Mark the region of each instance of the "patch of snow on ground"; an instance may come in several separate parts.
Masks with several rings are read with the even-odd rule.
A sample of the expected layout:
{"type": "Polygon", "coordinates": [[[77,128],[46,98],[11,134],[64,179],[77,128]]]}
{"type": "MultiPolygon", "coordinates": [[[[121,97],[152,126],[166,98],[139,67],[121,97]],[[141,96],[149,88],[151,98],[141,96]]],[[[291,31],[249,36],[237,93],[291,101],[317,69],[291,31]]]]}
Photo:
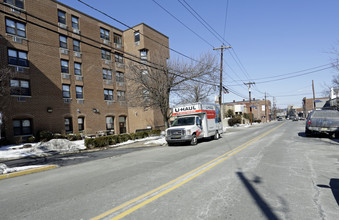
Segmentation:
{"type": "Polygon", "coordinates": [[[3,174],[11,173],[15,172],[22,171],[35,168],[43,167],[46,165],[33,165],[21,167],[17,167],[9,168],[4,164],[0,163],[0,175],[3,174]]]}
{"type": "Polygon", "coordinates": [[[46,156],[55,153],[70,153],[79,152],[79,151],[87,148],[84,145],[84,140],[76,141],[71,141],[64,139],[53,139],[47,142],[42,142],[30,144],[14,145],[4,146],[0,148],[0,159],[14,159],[26,157],[31,156],[46,156]]]}

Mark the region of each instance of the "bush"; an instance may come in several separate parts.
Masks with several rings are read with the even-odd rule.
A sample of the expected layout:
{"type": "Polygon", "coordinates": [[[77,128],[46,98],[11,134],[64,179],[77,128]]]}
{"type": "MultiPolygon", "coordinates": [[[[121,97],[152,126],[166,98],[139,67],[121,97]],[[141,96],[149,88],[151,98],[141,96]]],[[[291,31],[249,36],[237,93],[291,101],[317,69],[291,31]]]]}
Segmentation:
{"type": "Polygon", "coordinates": [[[228,122],[229,126],[233,126],[238,123],[239,125],[241,122],[241,118],[235,117],[236,118],[232,118],[228,120],[228,122]]]}
{"type": "Polygon", "coordinates": [[[43,142],[46,142],[52,139],[53,139],[54,136],[52,132],[48,131],[40,131],[39,134],[39,140],[43,142]]]}
{"type": "Polygon", "coordinates": [[[256,119],[252,122],[257,123],[261,123],[261,120],[260,119],[256,119]]]}
{"type": "Polygon", "coordinates": [[[66,139],[68,138],[64,135],[60,134],[54,134],[52,139],[66,139]]]}
{"type": "Polygon", "coordinates": [[[153,130],[148,133],[152,136],[160,136],[161,132],[161,130],[153,130]]]}
{"type": "Polygon", "coordinates": [[[66,138],[70,141],[82,140],[82,138],[80,134],[78,133],[76,134],[68,134],[67,133],[66,138]]]}
{"type": "Polygon", "coordinates": [[[33,136],[31,136],[27,138],[27,142],[30,143],[34,143],[35,141],[35,137],[33,136]]]}
{"type": "Polygon", "coordinates": [[[96,142],[95,138],[86,138],[85,141],[85,145],[86,147],[91,149],[92,148],[96,147],[96,142]]]}
{"type": "Polygon", "coordinates": [[[119,143],[125,142],[129,140],[132,140],[131,136],[128,134],[121,134],[117,137],[119,138],[119,143]]]}

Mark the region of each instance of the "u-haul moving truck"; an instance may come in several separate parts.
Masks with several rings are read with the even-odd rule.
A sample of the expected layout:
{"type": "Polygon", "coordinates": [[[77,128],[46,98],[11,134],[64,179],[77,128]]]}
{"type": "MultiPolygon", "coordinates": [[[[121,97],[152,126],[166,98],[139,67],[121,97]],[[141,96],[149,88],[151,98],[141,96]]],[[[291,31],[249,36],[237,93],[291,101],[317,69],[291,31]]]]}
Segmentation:
{"type": "Polygon", "coordinates": [[[220,110],[219,106],[214,104],[196,103],[191,103],[189,104],[179,105],[174,107],[172,110],[172,116],[176,117],[172,124],[171,123],[171,127],[166,130],[166,140],[169,146],[174,143],[187,142],[193,145],[197,144],[198,139],[203,138],[214,137],[214,139],[218,139],[223,131],[220,114],[220,110]]]}

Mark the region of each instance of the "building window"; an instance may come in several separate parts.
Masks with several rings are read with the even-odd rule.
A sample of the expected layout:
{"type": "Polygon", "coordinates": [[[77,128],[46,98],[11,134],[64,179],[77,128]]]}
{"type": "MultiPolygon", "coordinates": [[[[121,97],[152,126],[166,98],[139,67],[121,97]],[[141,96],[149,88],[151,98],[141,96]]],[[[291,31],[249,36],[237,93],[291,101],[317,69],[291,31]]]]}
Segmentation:
{"type": "Polygon", "coordinates": [[[115,62],[119,63],[123,63],[123,55],[119,53],[115,53],[115,62]]]}
{"type": "Polygon", "coordinates": [[[108,69],[103,69],[103,79],[106,80],[112,80],[112,71],[108,69]]]}
{"type": "Polygon", "coordinates": [[[67,49],[67,37],[62,35],[59,36],[60,48],[64,48],[67,49]]]}
{"type": "Polygon", "coordinates": [[[122,72],[118,72],[117,70],[116,75],[116,81],[119,82],[124,82],[124,73],[122,72]]]}
{"type": "Polygon", "coordinates": [[[80,41],[76,40],[73,40],[73,51],[78,52],[80,52],[80,41]]]}
{"type": "Polygon", "coordinates": [[[62,24],[65,24],[66,26],[66,13],[64,11],[58,10],[58,22],[62,24]]]}
{"type": "Polygon", "coordinates": [[[103,28],[100,28],[100,38],[105,39],[103,40],[108,40],[109,42],[110,38],[109,35],[109,31],[103,28]]]}
{"type": "Polygon", "coordinates": [[[70,85],[66,84],[63,84],[62,87],[63,94],[63,98],[70,98],[71,97],[70,94],[70,85]]]}
{"type": "Polygon", "coordinates": [[[61,60],[61,72],[64,73],[69,73],[69,61],[65,60],[61,60]]]}
{"type": "Polygon", "coordinates": [[[75,62],[74,65],[74,71],[75,75],[82,75],[81,70],[81,63],[79,63],[75,62]]]}
{"type": "Polygon", "coordinates": [[[147,49],[142,49],[144,50],[140,50],[140,57],[142,61],[147,61],[148,57],[147,59],[148,51],[147,49]]]}
{"type": "Polygon", "coordinates": [[[106,130],[114,130],[114,117],[112,116],[107,116],[106,119],[106,130]]]}
{"type": "Polygon", "coordinates": [[[72,26],[74,29],[79,29],[79,18],[74,16],[71,16],[72,26]]]}
{"type": "Polygon", "coordinates": [[[145,89],[143,89],[142,93],[144,94],[142,94],[144,101],[144,103],[148,105],[150,104],[150,94],[149,90],[145,89]]]}
{"type": "Polygon", "coordinates": [[[78,120],[78,131],[83,131],[84,129],[84,117],[79,117],[78,120]]]}
{"type": "Polygon", "coordinates": [[[29,81],[25,80],[13,79],[11,80],[10,81],[10,94],[13,95],[25,96],[29,96],[31,95],[30,90],[30,85],[29,81]]]}
{"type": "Polygon", "coordinates": [[[135,31],[134,34],[134,36],[135,44],[139,45],[140,39],[140,35],[139,31],[135,31]]]}
{"type": "Polygon", "coordinates": [[[12,5],[19,8],[24,9],[24,0],[4,0],[5,3],[12,5]]]}
{"type": "Polygon", "coordinates": [[[117,34],[114,34],[114,43],[117,48],[121,48],[122,46],[122,36],[117,34]]]}
{"type": "Polygon", "coordinates": [[[83,86],[76,86],[76,98],[79,99],[83,99],[83,86]]]}
{"type": "Polygon", "coordinates": [[[109,89],[104,89],[104,100],[113,100],[113,90],[109,89]]]}
{"type": "Polygon", "coordinates": [[[11,19],[6,18],[6,33],[14,35],[21,37],[26,37],[26,25],[23,23],[15,21],[11,19]]]}
{"type": "Polygon", "coordinates": [[[102,59],[107,60],[111,60],[111,52],[110,51],[105,49],[101,49],[101,55],[102,59]]]}
{"type": "Polygon", "coordinates": [[[12,65],[22,66],[26,67],[28,66],[27,53],[27,52],[12,49],[8,49],[8,63],[12,65]]]}
{"type": "Polygon", "coordinates": [[[31,119],[21,119],[19,120],[13,120],[13,128],[14,136],[21,135],[31,135],[32,133],[32,126],[31,119]]]}
{"type": "Polygon", "coordinates": [[[117,91],[117,100],[120,101],[125,101],[125,91],[117,91]]]}
{"type": "Polygon", "coordinates": [[[66,133],[71,133],[73,132],[72,119],[73,118],[64,118],[65,129],[66,133]]]}

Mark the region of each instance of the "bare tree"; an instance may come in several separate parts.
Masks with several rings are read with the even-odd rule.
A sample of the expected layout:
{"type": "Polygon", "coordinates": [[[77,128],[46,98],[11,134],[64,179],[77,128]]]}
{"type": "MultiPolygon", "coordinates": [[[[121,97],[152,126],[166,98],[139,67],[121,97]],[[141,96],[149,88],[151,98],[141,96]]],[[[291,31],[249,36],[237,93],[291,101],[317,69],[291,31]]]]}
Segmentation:
{"type": "Polygon", "coordinates": [[[3,68],[1,69],[0,70],[0,112],[8,108],[9,103],[10,99],[10,78],[11,80],[14,76],[14,72],[9,68],[3,68]]]}
{"type": "Polygon", "coordinates": [[[193,73],[192,78],[181,83],[175,88],[173,92],[179,100],[178,103],[197,102],[210,102],[210,97],[216,90],[218,84],[219,76],[219,71],[217,66],[216,58],[209,53],[207,53],[200,56],[199,63],[194,63],[192,62],[188,65],[189,67],[187,72],[193,73]]]}
{"type": "Polygon", "coordinates": [[[2,124],[0,124],[0,140],[1,138],[1,128],[5,128],[5,124],[4,122],[6,119],[6,114],[4,114],[4,111],[10,109],[10,78],[11,80],[14,76],[14,72],[9,68],[1,68],[0,71],[0,111],[2,114],[2,124]]]}
{"type": "MultiPolygon", "coordinates": [[[[160,109],[162,114],[165,127],[168,128],[168,121],[170,117],[169,111],[170,95],[172,92],[177,94],[180,92],[190,93],[189,89],[196,87],[198,100],[203,100],[203,93],[207,91],[209,94],[209,91],[202,88],[203,82],[211,82],[211,75],[217,70],[214,58],[211,56],[208,55],[200,57],[199,62],[185,62],[181,60],[176,60],[165,63],[165,59],[160,56],[153,56],[158,57],[151,62],[143,61],[144,62],[135,61],[131,61],[127,63],[128,74],[127,72],[126,77],[129,83],[127,94],[128,105],[133,107],[156,108],[160,109]]],[[[195,99],[190,101],[197,101],[195,99]]]]}

